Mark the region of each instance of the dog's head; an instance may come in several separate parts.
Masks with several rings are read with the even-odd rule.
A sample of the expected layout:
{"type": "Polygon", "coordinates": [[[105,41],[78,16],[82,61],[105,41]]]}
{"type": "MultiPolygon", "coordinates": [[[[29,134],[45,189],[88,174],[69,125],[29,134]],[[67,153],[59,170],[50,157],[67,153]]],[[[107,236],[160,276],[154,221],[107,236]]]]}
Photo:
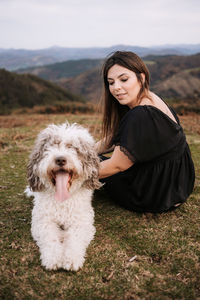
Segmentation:
{"type": "Polygon", "coordinates": [[[69,125],[68,123],[60,125],[50,125],[38,135],[33,151],[32,151],[28,165],[28,181],[30,186],[33,191],[42,191],[46,189],[53,188],[66,184],[70,191],[71,192],[82,186],[92,189],[96,189],[100,188],[101,184],[98,179],[99,159],[94,147],[94,140],[88,131],[88,130],[76,124],[69,125]]]}

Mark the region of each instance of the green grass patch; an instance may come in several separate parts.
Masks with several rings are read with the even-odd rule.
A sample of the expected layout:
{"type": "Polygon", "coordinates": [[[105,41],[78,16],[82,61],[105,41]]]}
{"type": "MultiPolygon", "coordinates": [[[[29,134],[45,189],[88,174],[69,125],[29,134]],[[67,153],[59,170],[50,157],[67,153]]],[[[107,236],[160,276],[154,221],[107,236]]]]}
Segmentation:
{"type": "Polygon", "coordinates": [[[99,135],[99,126],[98,116],[92,115],[21,115],[17,116],[0,117],[0,140],[1,152],[0,157],[1,173],[0,196],[1,260],[0,270],[1,274],[0,299],[114,299],[197,299],[200,295],[200,175],[200,144],[199,127],[196,125],[196,131],[191,131],[186,117],[184,121],[184,127],[195,164],[196,176],[195,188],[193,193],[185,204],[174,211],[162,214],[139,214],[123,209],[112,203],[103,191],[97,191],[94,195],[93,205],[95,210],[95,225],[97,232],[87,251],[87,257],[83,269],[76,273],[62,270],[56,271],[46,271],[40,264],[38,247],[33,241],[30,233],[32,201],[24,196],[23,192],[26,185],[26,164],[35,138],[38,132],[50,123],[61,123],[67,120],[79,123],[90,128],[92,133],[96,127],[95,136],[99,135]]]}

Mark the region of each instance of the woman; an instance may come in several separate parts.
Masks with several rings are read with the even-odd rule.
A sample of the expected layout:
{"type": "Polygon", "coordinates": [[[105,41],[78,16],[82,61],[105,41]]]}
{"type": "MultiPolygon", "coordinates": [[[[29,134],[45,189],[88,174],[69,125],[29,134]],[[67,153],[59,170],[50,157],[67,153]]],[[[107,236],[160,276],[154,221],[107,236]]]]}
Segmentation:
{"type": "Polygon", "coordinates": [[[112,150],[114,151],[112,155],[109,159],[101,155],[102,160],[100,164],[99,178],[105,183],[104,187],[108,192],[113,200],[122,206],[128,209],[140,212],[163,212],[176,207],[185,202],[193,189],[195,177],[194,166],[191,158],[191,154],[178,118],[173,110],[160,98],[155,94],[149,90],[149,72],[143,61],[135,53],[117,51],[107,59],[103,67],[103,72],[105,93],[104,97],[103,134],[103,139],[96,144],[96,148],[99,154],[104,154],[112,150]]]}

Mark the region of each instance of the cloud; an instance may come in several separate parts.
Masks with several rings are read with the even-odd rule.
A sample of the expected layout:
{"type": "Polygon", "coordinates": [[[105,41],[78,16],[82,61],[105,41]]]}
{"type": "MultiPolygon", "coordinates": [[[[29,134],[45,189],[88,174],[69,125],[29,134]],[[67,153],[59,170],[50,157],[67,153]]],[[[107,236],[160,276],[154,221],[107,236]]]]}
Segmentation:
{"type": "Polygon", "coordinates": [[[148,45],[167,43],[199,43],[200,29],[200,0],[142,0],[138,1],[132,0],[56,0],[0,0],[0,30],[1,42],[0,47],[10,47],[39,48],[51,46],[56,44],[62,46],[107,46],[115,44],[148,45]]]}

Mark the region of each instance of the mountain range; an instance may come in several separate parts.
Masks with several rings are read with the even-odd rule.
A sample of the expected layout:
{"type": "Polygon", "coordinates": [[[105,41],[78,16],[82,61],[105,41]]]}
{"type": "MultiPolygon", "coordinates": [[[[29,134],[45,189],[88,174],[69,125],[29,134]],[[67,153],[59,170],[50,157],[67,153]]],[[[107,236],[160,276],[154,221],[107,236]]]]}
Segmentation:
{"type": "Polygon", "coordinates": [[[4,68],[11,71],[19,69],[37,66],[41,66],[69,60],[92,59],[103,59],[109,54],[117,50],[123,50],[132,51],[142,57],[149,55],[191,55],[200,52],[200,44],[180,44],[182,45],[176,44],[178,45],[164,45],[160,46],[144,47],[125,45],[117,45],[109,47],[102,47],[80,48],[68,48],[60,47],[56,46],[44,49],[33,50],[19,49],[4,49],[0,48],[0,68],[4,68]]]}
{"type": "MultiPolygon", "coordinates": [[[[33,67],[25,69],[21,69],[11,72],[4,69],[0,70],[0,113],[8,113],[15,109],[22,107],[26,107],[30,108],[33,113],[33,107],[49,106],[44,111],[58,112],[71,111],[86,111],[86,109],[94,107],[99,103],[102,93],[102,78],[101,74],[102,64],[104,60],[102,59],[90,59],[70,60],[43,66],[33,67]]],[[[150,72],[150,89],[164,99],[180,113],[186,111],[200,112],[200,53],[192,55],[150,55],[143,58],[150,72]]]]}
{"type": "MultiPolygon", "coordinates": [[[[151,77],[151,89],[162,97],[168,98],[173,98],[173,100],[200,99],[200,54],[194,54],[196,55],[184,56],[171,55],[163,56],[147,56],[143,58],[148,67],[151,77]]],[[[41,67],[30,68],[29,69],[15,71],[19,73],[27,73],[36,75],[44,79],[51,81],[73,93],[80,95],[92,102],[97,103],[101,97],[102,87],[101,68],[103,60],[84,59],[84,60],[69,61],[62,63],[58,63],[41,67]]]]}

